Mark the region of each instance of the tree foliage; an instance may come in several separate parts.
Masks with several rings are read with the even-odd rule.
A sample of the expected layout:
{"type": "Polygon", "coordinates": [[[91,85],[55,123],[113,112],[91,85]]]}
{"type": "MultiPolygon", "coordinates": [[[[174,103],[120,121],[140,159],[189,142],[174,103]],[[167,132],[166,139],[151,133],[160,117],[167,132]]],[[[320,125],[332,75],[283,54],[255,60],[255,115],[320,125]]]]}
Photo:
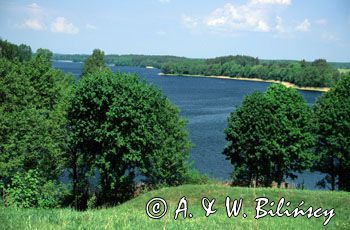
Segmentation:
{"type": "MultiPolygon", "coordinates": [[[[94,207],[101,204],[114,204],[133,196],[132,190],[136,180],[155,185],[175,185],[187,182],[205,183],[209,179],[189,170],[188,159],[190,146],[184,120],[180,118],[179,111],[158,89],[143,82],[136,75],[119,73],[113,74],[104,63],[128,65],[161,67],[164,73],[240,76],[287,81],[304,86],[330,86],[341,77],[323,58],[310,62],[280,61],[272,62],[242,55],[220,57],[212,59],[191,59],[169,56],[123,55],[109,55],[105,57],[103,51],[95,49],[90,57],[83,55],[74,55],[69,57],[85,60],[81,80],[72,88],[72,77],[50,67],[53,53],[46,49],[40,49],[33,55],[29,46],[12,44],[0,39],[0,187],[3,191],[6,204],[21,207],[59,207],[67,191],[58,182],[60,175],[69,168],[72,176],[75,204],[77,208],[94,207]]],[[[329,175],[322,182],[331,182],[332,188],[350,191],[350,114],[350,76],[343,77],[333,89],[319,98],[314,107],[313,120],[311,111],[297,90],[278,85],[271,85],[265,93],[254,93],[246,97],[241,105],[230,115],[225,133],[228,143],[224,152],[234,165],[233,178],[236,183],[245,184],[255,181],[260,185],[269,186],[273,180],[280,183],[287,177],[295,178],[294,173],[309,168],[316,160],[312,150],[314,139],[312,128],[316,135],[317,169],[329,175]]]]}
{"type": "Polygon", "coordinates": [[[134,75],[117,73],[113,74],[109,69],[85,75],[76,86],[71,100],[68,114],[71,130],[74,150],[71,157],[73,172],[73,179],[76,183],[76,188],[79,194],[87,194],[88,190],[86,175],[95,175],[97,170],[100,176],[99,183],[101,187],[99,194],[103,202],[116,201],[119,190],[124,184],[132,184],[135,175],[140,172],[147,181],[152,183],[177,184],[182,183],[186,174],[189,145],[185,128],[185,123],[179,116],[179,111],[155,88],[141,81],[134,75]]]}
{"type": "MultiPolygon", "coordinates": [[[[234,55],[205,59],[198,59],[172,56],[160,55],[105,55],[105,63],[112,64],[119,66],[136,66],[141,67],[152,66],[161,69],[163,73],[167,74],[192,75],[212,75],[219,76],[221,75],[233,77],[258,78],[266,80],[274,80],[291,82],[299,86],[322,87],[327,87],[331,86],[338,81],[341,75],[337,68],[348,68],[349,63],[341,63],[327,62],[323,59],[317,59],[312,62],[289,60],[262,60],[257,58],[244,55],[234,55]]],[[[88,55],[74,55],[54,54],[54,60],[68,60],[84,62],[88,57],[88,55]]]]}
{"type": "Polygon", "coordinates": [[[314,117],[317,139],[316,150],[320,158],[316,168],[322,172],[329,174],[324,180],[324,182],[331,182],[331,189],[334,190],[337,185],[340,190],[350,191],[350,109],[350,76],[345,76],[328,92],[320,96],[317,100],[314,106],[314,117]]]}
{"type": "Polygon", "coordinates": [[[252,57],[244,55],[240,55],[232,56],[233,55],[229,56],[218,57],[210,59],[206,59],[206,64],[210,65],[214,64],[218,64],[222,65],[229,62],[233,62],[238,65],[243,66],[251,66],[258,65],[259,63],[259,59],[257,58],[252,57]]]}
{"type": "Polygon", "coordinates": [[[311,111],[302,97],[295,89],[288,88],[279,84],[272,84],[265,93],[254,93],[246,97],[241,105],[236,110],[232,112],[228,120],[228,126],[225,130],[227,143],[224,153],[231,161],[234,166],[233,177],[234,182],[241,184],[248,184],[254,181],[261,185],[269,186],[273,180],[281,184],[285,176],[295,178],[293,172],[303,170],[308,168],[312,165],[313,155],[310,149],[313,143],[313,136],[311,132],[311,111]]]}
{"type": "Polygon", "coordinates": [[[92,55],[86,59],[86,60],[83,67],[81,76],[84,76],[90,73],[92,73],[96,71],[100,71],[107,67],[105,67],[104,52],[98,49],[94,49],[92,55]]]}
{"type": "Polygon", "coordinates": [[[63,185],[51,180],[47,180],[43,179],[42,175],[36,170],[31,169],[26,172],[17,172],[13,177],[10,184],[6,190],[5,194],[6,198],[5,205],[12,206],[24,208],[36,207],[45,208],[55,208],[60,207],[63,198],[68,192],[67,188],[63,186],[63,185]]]}
{"type": "Polygon", "coordinates": [[[300,86],[308,86],[321,87],[330,86],[339,80],[340,74],[337,70],[332,67],[323,59],[318,59],[311,63],[303,61],[299,62],[268,62],[260,63],[258,59],[253,57],[236,55],[238,56],[231,56],[208,59],[205,62],[200,60],[187,60],[175,62],[168,62],[163,64],[161,68],[163,73],[168,74],[182,74],[216,76],[224,75],[225,76],[235,77],[258,78],[265,80],[274,80],[290,82],[300,86]]]}
{"type": "Polygon", "coordinates": [[[32,51],[30,46],[24,44],[18,45],[13,44],[5,40],[0,39],[0,58],[5,58],[12,61],[16,60],[21,61],[27,61],[31,59],[32,55],[32,51]]]}
{"type": "MultiPolygon", "coordinates": [[[[167,55],[133,55],[135,54],[121,55],[110,54],[105,56],[105,60],[106,64],[112,64],[118,66],[132,66],[141,67],[152,66],[156,68],[161,68],[162,64],[169,62],[176,62],[186,60],[200,60],[198,59],[190,59],[182,57],[173,56],[167,55]]],[[[70,60],[74,62],[85,62],[89,56],[85,54],[54,54],[53,57],[54,60],[70,60]]]]}
{"type": "Polygon", "coordinates": [[[66,99],[71,81],[71,77],[57,70],[51,68],[50,53],[44,50],[38,50],[37,55],[30,60],[22,62],[14,61],[2,58],[0,60],[0,172],[0,180],[6,184],[10,183],[12,176],[17,172],[25,172],[31,169],[38,169],[46,179],[57,179],[64,167],[67,140],[66,127],[66,99]]]}

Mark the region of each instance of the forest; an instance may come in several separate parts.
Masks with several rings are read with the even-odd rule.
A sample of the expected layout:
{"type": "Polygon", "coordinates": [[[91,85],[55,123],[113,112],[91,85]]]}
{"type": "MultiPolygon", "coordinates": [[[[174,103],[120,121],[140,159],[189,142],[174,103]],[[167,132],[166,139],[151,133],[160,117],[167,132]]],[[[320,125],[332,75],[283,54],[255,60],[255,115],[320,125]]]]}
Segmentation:
{"type": "MultiPolygon", "coordinates": [[[[307,87],[329,87],[339,80],[339,77],[343,74],[337,70],[350,68],[350,63],[327,62],[325,59],[319,59],[309,62],[303,60],[299,61],[287,60],[264,60],[244,55],[227,56],[205,59],[193,59],[184,57],[153,55],[105,55],[105,59],[106,63],[118,66],[134,66],[143,67],[150,66],[161,69],[164,74],[188,75],[222,76],[252,78],[257,78],[265,80],[273,80],[290,82],[298,86],[307,87]]],[[[75,55],[53,54],[53,60],[70,60],[76,62],[83,62],[87,59],[88,55],[75,55]]]]}
{"type": "Polygon", "coordinates": [[[298,86],[313,87],[327,87],[331,86],[338,81],[341,75],[338,70],[334,68],[323,59],[318,59],[312,62],[307,62],[304,60],[297,62],[266,61],[262,62],[257,58],[247,56],[237,55],[233,56],[220,57],[199,62],[186,61],[180,62],[168,62],[162,65],[161,69],[164,74],[195,75],[218,76],[224,76],[250,78],[257,78],[265,80],[273,80],[289,82],[298,86]]]}
{"type": "MultiPolygon", "coordinates": [[[[186,60],[188,58],[165,55],[135,55],[131,54],[127,55],[118,55],[110,54],[105,56],[105,60],[106,64],[114,65],[119,66],[131,66],[142,67],[151,66],[160,69],[162,65],[166,62],[176,62],[186,60]]],[[[84,62],[90,55],[80,54],[53,54],[53,60],[67,60],[75,62],[84,62]]]]}

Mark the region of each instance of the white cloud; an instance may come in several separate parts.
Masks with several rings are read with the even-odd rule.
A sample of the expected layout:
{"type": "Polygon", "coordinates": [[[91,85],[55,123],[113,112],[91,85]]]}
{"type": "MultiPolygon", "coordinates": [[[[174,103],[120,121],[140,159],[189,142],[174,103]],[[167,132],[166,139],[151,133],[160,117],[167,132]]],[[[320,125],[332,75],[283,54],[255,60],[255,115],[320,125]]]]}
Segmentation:
{"type": "Polygon", "coordinates": [[[28,5],[27,4],[26,10],[27,14],[28,14],[34,17],[42,17],[46,15],[47,14],[43,8],[36,3],[32,3],[28,5]]]}
{"type": "Polygon", "coordinates": [[[96,26],[91,24],[87,23],[85,27],[90,30],[95,30],[98,28],[96,26]]]}
{"type": "Polygon", "coordinates": [[[273,35],[274,38],[285,39],[293,39],[296,37],[294,32],[294,26],[285,21],[281,16],[276,16],[275,19],[275,24],[274,31],[276,32],[278,32],[273,35]]]}
{"type": "Polygon", "coordinates": [[[266,23],[266,22],[259,20],[258,23],[257,27],[256,27],[258,31],[267,32],[271,29],[269,27],[266,23]]]}
{"type": "Polygon", "coordinates": [[[206,25],[210,27],[222,27],[224,26],[235,30],[250,31],[255,31],[266,32],[270,31],[270,27],[266,19],[266,14],[265,10],[250,4],[240,5],[242,6],[236,6],[228,2],[224,7],[216,9],[210,16],[206,21],[206,25]]]}
{"type": "Polygon", "coordinates": [[[169,0],[157,0],[161,3],[169,3],[171,1],[169,0]]]}
{"type": "Polygon", "coordinates": [[[36,19],[28,19],[26,20],[25,20],[21,26],[23,28],[31,29],[36,30],[44,30],[45,28],[45,26],[40,20],[36,19]]]}
{"type": "Polygon", "coordinates": [[[36,3],[32,3],[28,5],[28,8],[33,11],[40,11],[43,9],[36,3]]]}
{"type": "Polygon", "coordinates": [[[34,9],[36,9],[40,8],[38,4],[36,3],[32,3],[27,6],[34,9]]]}
{"type": "MultiPolygon", "coordinates": [[[[24,5],[14,4],[15,7],[14,10],[18,15],[22,15],[25,20],[19,23],[13,23],[14,28],[21,29],[28,29],[40,31],[50,31],[56,33],[60,33],[75,34],[79,32],[79,28],[72,23],[68,21],[65,17],[57,17],[56,11],[41,6],[34,2],[33,3],[24,5]]],[[[96,29],[96,26],[90,24],[86,24],[86,28],[91,29],[96,29]]]]}
{"type": "Polygon", "coordinates": [[[261,4],[279,5],[289,5],[291,4],[291,0],[251,0],[250,3],[251,4],[255,5],[259,4],[263,5],[261,4]]]}
{"type": "Polygon", "coordinates": [[[209,26],[216,26],[223,25],[227,23],[227,18],[223,17],[219,17],[217,18],[213,17],[213,18],[208,19],[207,24],[209,26]]]}
{"type": "Polygon", "coordinates": [[[45,17],[44,9],[41,7],[36,3],[31,3],[31,4],[21,7],[23,8],[19,7],[17,8],[19,13],[25,15],[26,15],[27,19],[26,19],[20,24],[15,24],[14,26],[18,28],[22,28],[36,30],[44,30],[46,29],[44,21],[45,17]]]}
{"type": "Polygon", "coordinates": [[[182,21],[184,25],[188,28],[196,28],[198,25],[198,20],[195,18],[184,15],[182,17],[182,21]]]}
{"type": "Polygon", "coordinates": [[[78,28],[71,23],[67,21],[64,17],[57,17],[53,23],[51,25],[51,31],[56,33],[60,33],[75,34],[79,32],[79,28],[78,28]]]}
{"type": "Polygon", "coordinates": [[[310,23],[308,19],[305,19],[305,20],[295,27],[295,28],[297,31],[306,32],[310,30],[311,23],[310,23]]]}

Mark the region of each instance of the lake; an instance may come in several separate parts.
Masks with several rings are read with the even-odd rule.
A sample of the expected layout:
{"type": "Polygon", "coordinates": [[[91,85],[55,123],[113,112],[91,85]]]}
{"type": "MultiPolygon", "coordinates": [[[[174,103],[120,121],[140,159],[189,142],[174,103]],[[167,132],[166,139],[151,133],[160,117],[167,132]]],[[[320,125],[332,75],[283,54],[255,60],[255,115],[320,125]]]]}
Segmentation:
{"type": "MultiPolygon", "coordinates": [[[[198,171],[211,177],[226,181],[230,179],[230,175],[232,171],[232,166],[222,153],[226,143],[224,131],[227,125],[227,119],[230,113],[237,106],[241,104],[245,96],[255,91],[265,91],[270,83],[248,81],[193,77],[169,76],[159,76],[160,70],[135,67],[121,67],[111,66],[111,70],[127,73],[135,73],[150,84],[157,86],[172,102],[180,108],[181,114],[188,122],[187,126],[190,139],[193,145],[190,154],[190,159],[195,167],[198,171]]],[[[322,178],[323,174],[316,172],[310,172],[306,171],[298,175],[298,179],[288,182],[299,183],[304,183],[304,187],[308,189],[320,189],[315,186],[316,182],[322,178]]],[[[78,79],[83,65],[80,63],[53,61],[53,66],[66,72],[70,72],[78,79]]],[[[316,99],[321,93],[317,92],[298,90],[310,106],[314,103],[316,99]]]]}

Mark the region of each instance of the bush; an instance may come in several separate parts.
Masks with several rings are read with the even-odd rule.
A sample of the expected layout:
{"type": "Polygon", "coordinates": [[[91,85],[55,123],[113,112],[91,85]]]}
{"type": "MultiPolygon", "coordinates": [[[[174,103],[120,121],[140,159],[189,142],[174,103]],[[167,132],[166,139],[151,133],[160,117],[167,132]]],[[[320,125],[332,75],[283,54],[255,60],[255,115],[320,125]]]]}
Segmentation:
{"type": "Polygon", "coordinates": [[[210,177],[206,174],[201,174],[198,170],[194,169],[189,169],[187,173],[186,178],[184,184],[207,184],[214,181],[214,179],[208,178],[210,177]]]}
{"type": "Polygon", "coordinates": [[[36,207],[45,208],[53,208],[60,207],[60,203],[63,197],[68,194],[67,189],[63,186],[52,181],[45,182],[39,175],[38,171],[34,170],[30,170],[26,173],[16,173],[13,178],[11,183],[6,190],[6,205],[24,208],[36,207]]]}
{"type": "Polygon", "coordinates": [[[95,194],[94,194],[88,199],[87,204],[87,208],[89,209],[93,209],[97,207],[97,198],[95,194]]]}

